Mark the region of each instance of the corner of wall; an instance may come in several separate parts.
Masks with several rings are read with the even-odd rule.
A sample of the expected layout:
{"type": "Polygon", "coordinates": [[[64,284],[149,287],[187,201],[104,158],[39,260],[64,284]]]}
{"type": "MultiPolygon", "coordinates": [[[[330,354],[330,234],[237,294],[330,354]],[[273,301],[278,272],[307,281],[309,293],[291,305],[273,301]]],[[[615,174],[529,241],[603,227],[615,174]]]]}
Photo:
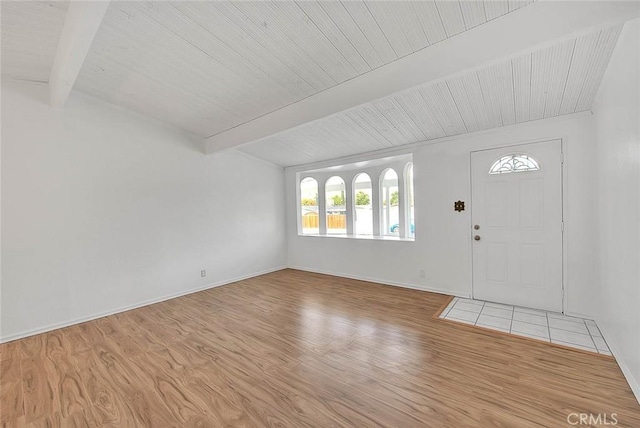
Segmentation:
{"type": "MultiPolygon", "coordinates": [[[[607,339],[607,344],[610,350],[629,385],[631,390],[640,405],[640,378],[637,378],[635,373],[626,361],[626,357],[620,348],[617,342],[607,339]]],[[[611,338],[616,336],[615,332],[610,329],[608,324],[601,318],[596,320],[598,327],[605,338],[611,338]]]]}
{"type": "Polygon", "coordinates": [[[597,240],[600,294],[598,299],[599,311],[597,321],[611,350],[639,403],[640,399],[640,315],[637,309],[640,305],[640,264],[640,226],[637,220],[640,213],[640,170],[636,154],[640,152],[640,130],[638,123],[640,112],[640,18],[625,23],[593,103],[596,143],[596,185],[594,191],[598,209],[597,240]],[[624,206],[619,205],[624,199],[624,206]]]}

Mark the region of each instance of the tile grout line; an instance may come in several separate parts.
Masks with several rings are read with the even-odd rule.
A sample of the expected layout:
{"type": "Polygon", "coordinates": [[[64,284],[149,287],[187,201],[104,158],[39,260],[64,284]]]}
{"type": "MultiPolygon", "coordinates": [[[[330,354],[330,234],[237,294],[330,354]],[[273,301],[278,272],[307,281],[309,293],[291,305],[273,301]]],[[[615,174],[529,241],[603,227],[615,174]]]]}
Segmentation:
{"type": "Polygon", "coordinates": [[[550,327],[548,311],[545,311],[545,314],[547,322],[547,328],[549,336],[549,343],[553,343],[552,340],[551,336],[550,327]]]}
{"type": "MultiPolygon", "coordinates": [[[[571,333],[580,334],[586,336],[587,334],[574,331],[570,330],[567,330],[563,328],[558,327],[554,327],[554,329],[559,330],[560,330],[571,333]]],[[[588,331],[588,328],[587,329],[588,331]]]]}
{"type": "MultiPolygon", "coordinates": [[[[608,344],[608,343],[604,337],[603,333],[597,325],[597,323],[593,320],[592,320],[596,328],[600,334],[600,338],[604,341],[606,346],[607,346],[607,351],[612,355],[611,349],[608,344]]],[[[588,330],[588,327],[587,328],[588,330]]],[[[594,341],[595,343],[595,340],[594,341]]]]}
{"type": "MultiPolygon", "coordinates": [[[[588,348],[590,347],[581,344],[572,342],[568,340],[561,340],[557,339],[557,341],[562,343],[563,344],[572,344],[576,347],[588,348]]],[[[588,336],[583,333],[581,333],[565,330],[559,328],[553,327],[555,328],[553,329],[560,330],[573,334],[578,334],[584,336],[588,336]]],[[[593,350],[595,353],[599,353],[593,339],[589,332],[589,336],[594,346],[593,350]]],[[[554,343],[553,341],[550,343],[554,343]]],[[[584,324],[584,319],[583,322],[584,324]]],[[[586,323],[585,326],[586,328],[586,323]]]]}
{"type": "Polygon", "coordinates": [[[580,323],[585,321],[585,319],[576,317],[567,317],[565,316],[561,318],[559,317],[554,316],[550,316],[549,318],[561,321],[570,322],[576,324],[580,324],[580,323]],[[570,318],[572,319],[567,319],[570,318]]]}
{"type": "Polygon", "coordinates": [[[514,319],[515,310],[515,306],[512,307],[511,316],[509,330],[510,335],[512,333],[513,317],[514,319]]]}
{"type": "Polygon", "coordinates": [[[479,313],[478,314],[475,322],[474,325],[477,326],[478,318],[479,320],[480,315],[484,309],[486,304],[487,303],[483,301],[482,307],[479,313]]]}
{"type": "MultiPolygon", "coordinates": [[[[476,314],[476,312],[474,311],[470,311],[465,309],[459,308],[455,308],[455,304],[460,300],[456,300],[454,304],[447,313],[447,318],[448,316],[450,311],[454,309],[472,314],[476,314]]],[[[484,303],[483,303],[480,309],[480,313],[481,312],[484,306],[484,303]]],[[[480,305],[475,305],[478,306],[480,305]]]]}
{"type": "Polygon", "coordinates": [[[447,305],[447,306],[443,312],[440,316],[442,318],[446,318],[453,307],[457,301],[455,298],[447,305]]]}
{"type": "MultiPolygon", "coordinates": [[[[529,332],[523,331],[517,332],[513,330],[513,324],[512,326],[512,330],[513,334],[517,334],[520,333],[528,335],[528,337],[534,336],[535,337],[545,341],[550,342],[550,338],[543,338],[545,337],[536,333],[538,332],[529,332]]],[[[544,325],[525,323],[523,321],[523,324],[525,324],[529,326],[533,326],[541,328],[547,327],[547,331],[548,330],[548,326],[544,325]]],[[[515,321],[521,322],[522,321],[514,320],[515,321]]],[[[522,329],[525,330],[527,329],[522,329]]]]}
{"type": "Polygon", "coordinates": [[[475,312],[467,311],[463,309],[457,308],[456,309],[455,304],[461,299],[457,297],[453,300],[455,300],[454,304],[451,307],[445,318],[446,319],[457,322],[469,324],[475,326],[475,322],[472,323],[471,321],[453,317],[449,317],[449,313],[454,309],[472,314],[475,314],[475,312]]]}
{"type": "MultiPolygon", "coordinates": [[[[470,311],[465,309],[457,308],[456,309],[458,310],[471,313],[477,313],[474,311],[470,311]]],[[[482,308],[481,309],[482,311],[482,308]]]]}
{"type": "Polygon", "coordinates": [[[595,341],[593,338],[593,336],[587,325],[585,320],[583,320],[583,322],[585,326],[586,327],[592,342],[597,353],[599,354],[601,353],[600,350],[595,342],[595,341]]]}

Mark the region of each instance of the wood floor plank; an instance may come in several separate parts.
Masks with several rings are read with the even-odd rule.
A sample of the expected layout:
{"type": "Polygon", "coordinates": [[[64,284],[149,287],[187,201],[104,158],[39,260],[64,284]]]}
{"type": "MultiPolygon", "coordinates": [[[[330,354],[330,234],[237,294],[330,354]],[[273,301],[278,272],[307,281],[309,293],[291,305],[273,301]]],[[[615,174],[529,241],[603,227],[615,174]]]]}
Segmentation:
{"type": "Polygon", "coordinates": [[[618,427],[640,427],[640,409],[615,360],[464,325],[444,322],[433,317],[446,301],[448,296],[293,270],[284,270],[55,331],[0,345],[0,427],[215,427],[222,426],[343,427],[354,426],[399,427],[505,427],[566,426],[569,413],[617,414],[618,427]]]}
{"type": "Polygon", "coordinates": [[[48,416],[57,411],[60,407],[59,396],[56,392],[54,382],[55,371],[52,363],[44,358],[39,358],[27,358],[22,360],[22,378],[25,413],[25,422],[30,423],[34,421],[48,416]]]}
{"type": "Polygon", "coordinates": [[[0,427],[9,426],[15,421],[24,416],[24,408],[22,387],[22,383],[19,379],[18,381],[8,382],[3,382],[0,388],[0,427]]]}
{"type": "Polygon", "coordinates": [[[16,341],[0,345],[0,428],[9,427],[15,427],[23,424],[24,416],[24,400],[22,380],[22,369],[21,365],[22,353],[22,345],[21,341],[16,341]]]}

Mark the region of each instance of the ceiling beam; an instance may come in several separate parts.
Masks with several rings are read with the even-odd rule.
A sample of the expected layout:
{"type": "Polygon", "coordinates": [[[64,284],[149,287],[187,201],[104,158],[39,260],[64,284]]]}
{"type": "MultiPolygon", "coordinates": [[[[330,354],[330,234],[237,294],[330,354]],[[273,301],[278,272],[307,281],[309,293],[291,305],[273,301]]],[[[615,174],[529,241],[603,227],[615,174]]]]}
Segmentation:
{"type": "Polygon", "coordinates": [[[540,1],[479,26],[316,94],[240,125],[206,138],[206,153],[212,153],[245,144],[330,115],[400,92],[408,90],[424,83],[437,81],[458,73],[476,68],[542,47],[566,38],[574,37],[596,28],[616,24],[640,16],[640,3],[616,1],[575,2],[569,1],[540,1]]]}
{"type": "Polygon", "coordinates": [[[50,102],[53,107],[63,107],[68,97],[82,66],[108,7],[110,1],[71,1],[69,5],[49,80],[50,102]]]}

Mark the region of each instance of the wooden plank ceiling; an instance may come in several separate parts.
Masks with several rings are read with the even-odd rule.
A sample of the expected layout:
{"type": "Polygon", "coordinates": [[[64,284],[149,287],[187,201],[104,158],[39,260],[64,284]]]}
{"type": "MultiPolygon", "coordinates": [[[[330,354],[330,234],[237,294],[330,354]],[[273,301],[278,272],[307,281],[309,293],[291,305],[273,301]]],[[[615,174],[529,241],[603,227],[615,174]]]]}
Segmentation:
{"type": "Polygon", "coordinates": [[[9,78],[47,83],[55,56],[58,43],[64,22],[69,2],[65,1],[1,1],[1,7],[2,11],[1,30],[2,75],[9,78]]]}
{"type": "Polygon", "coordinates": [[[303,164],[416,142],[429,140],[589,110],[622,27],[618,25],[572,39],[483,68],[458,75],[436,83],[429,83],[417,88],[309,123],[241,147],[242,151],[284,166],[303,164]]]}
{"type": "Polygon", "coordinates": [[[315,1],[285,2],[118,2],[111,4],[76,83],[76,89],[162,120],[202,137],[213,135],[315,94],[526,5],[528,1],[492,1],[472,3],[422,1],[408,2],[315,1]]]}

